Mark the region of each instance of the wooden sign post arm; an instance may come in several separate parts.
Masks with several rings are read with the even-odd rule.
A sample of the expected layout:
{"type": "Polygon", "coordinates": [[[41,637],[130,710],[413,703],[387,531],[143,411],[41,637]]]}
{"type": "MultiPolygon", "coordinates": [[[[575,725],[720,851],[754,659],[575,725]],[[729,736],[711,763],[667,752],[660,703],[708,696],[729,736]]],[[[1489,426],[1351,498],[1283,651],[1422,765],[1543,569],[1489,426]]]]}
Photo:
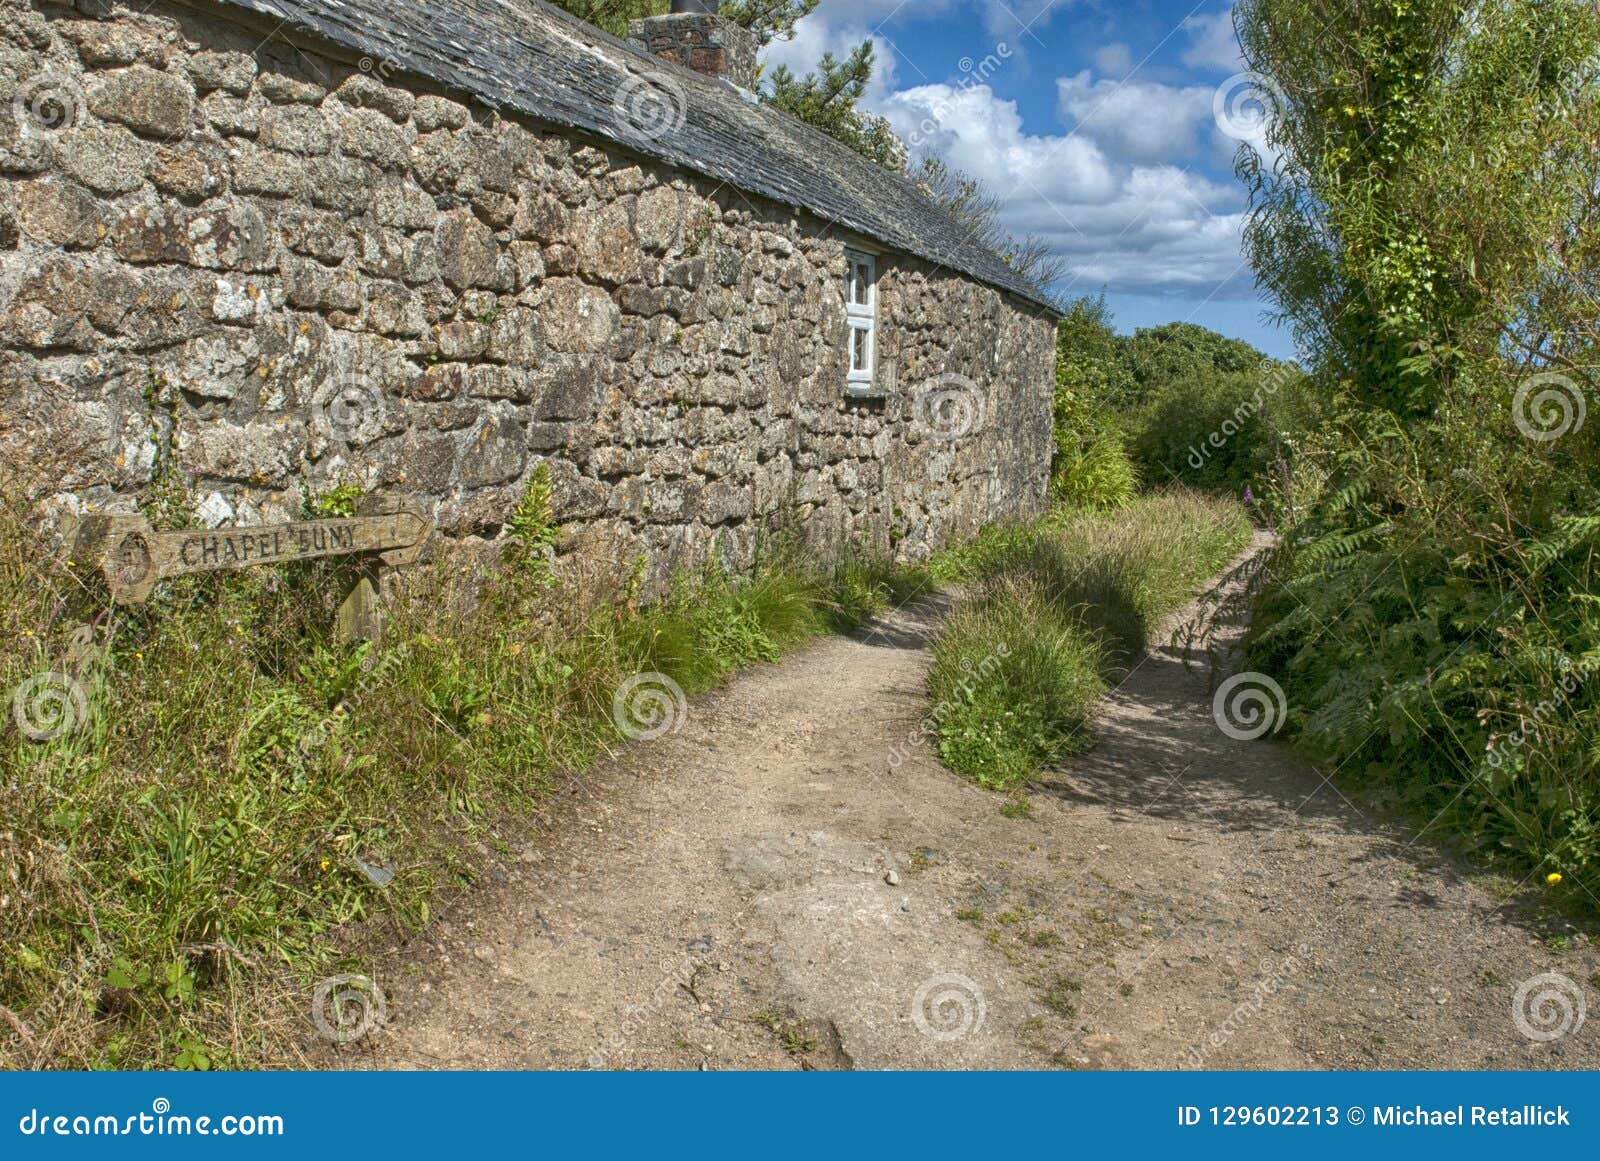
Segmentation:
{"type": "Polygon", "coordinates": [[[381,631],[378,603],[381,566],[415,563],[433,530],[433,521],[408,502],[395,497],[369,497],[356,516],[241,528],[154,531],[142,516],[93,516],[80,521],[72,538],[72,555],[75,562],[100,568],[116,602],[130,605],[143,605],[158,579],[185,574],[356,554],[361,560],[359,579],[340,612],[340,638],[376,639],[381,631]]]}

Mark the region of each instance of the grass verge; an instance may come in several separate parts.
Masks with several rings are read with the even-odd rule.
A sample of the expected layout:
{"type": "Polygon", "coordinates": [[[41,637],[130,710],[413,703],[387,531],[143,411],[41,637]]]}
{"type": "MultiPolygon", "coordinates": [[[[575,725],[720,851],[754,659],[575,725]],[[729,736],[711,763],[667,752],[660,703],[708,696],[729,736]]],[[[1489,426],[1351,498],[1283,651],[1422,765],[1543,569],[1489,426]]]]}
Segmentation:
{"type": "MultiPolygon", "coordinates": [[[[537,810],[558,781],[682,712],[680,699],[818,634],[846,628],[932,585],[926,574],[857,555],[828,570],[794,550],[770,549],[747,580],[711,568],[678,578],[666,598],[641,606],[637,584],[617,583],[612,567],[573,577],[551,568],[548,493],[538,480],[514,519],[504,561],[465,567],[444,561],[412,574],[383,646],[342,647],[328,637],[347,577],[339,564],[311,563],[181,578],[161,585],[145,610],[111,609],[97,580],[59,560],[37,533],[29,489],[0,486],[0,879],[0,1067],[243,1068],[296,1058],[313,1040],[308,1000],[318,979],[362,968],[361,948],[428,920],[442,893],[472,884],[502,854],[516,818],[537,810]]],[[[339,494],[308,501],[308,515],[348,512],[359,497],[339,494]]],[[[170,527],[189,519],[181,502],[156,516],[170,527]]]]}
{"type": "Polygon", "coordinates": [[[1036,524],[992,529],[968,545],[944,554],[938,566],[942,578],[967,583],[970,595],[944,625],[936,642],[929,682],[935,739],[941,757],[950,768],[993,790],[1011,790],[1033,778],[1041,768],[1084,743],[1086,715],[1119,669],[1148,646],[1159,625],[1249,542],[1250,524],[1241,508],[1231,502],[1175,494],[1147,497],[1109,514],[1057,511],[1036,524]]]}

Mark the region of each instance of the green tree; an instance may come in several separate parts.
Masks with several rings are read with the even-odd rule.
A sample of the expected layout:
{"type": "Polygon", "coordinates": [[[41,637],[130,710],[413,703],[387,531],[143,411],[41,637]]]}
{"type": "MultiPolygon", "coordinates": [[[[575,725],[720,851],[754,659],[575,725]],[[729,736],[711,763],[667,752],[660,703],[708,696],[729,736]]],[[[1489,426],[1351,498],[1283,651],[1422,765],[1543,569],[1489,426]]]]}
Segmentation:
{"type": "Polygon", "coordinates": [[[763,46],[778,40],[787,40],[792,37],[796,23],[815,10],[820,0],[727,0],[720,8],[721,14],[730,20],[754,31],[763,46]]]}
{"type": "Polygon", "coordinates": [[[842,61],[825,52],[816,71],[800,77],[781,64],[766,78],[763,91],[764,99],[890,170],[903,170],[907,162],[907,151],[885,118],[864,112],[858,107],[872,77],[875,51],[872,41],[863,41],[842,61]]]}
{"type": "MultiPolygon", "coordinates": [[[[813,12],[820,0],[730,0],[721,6],[720,13],[729,20],[753,31],[762,45],[792,37],[796,22],[813,12]]],[[[554,4],[615,36],[626,38],[628,21],[666,13],[670,10],[670,0],[551,0],[554,4]]]]}
{"type": "Polygon", "coordinates": [[[615,36],[626,39],[628,21],[669,12],[670,0],[550,0],[555,6],[569,12],[615,36]]]}
{"type": "Polygon", "coordinates": [[[1236,13],[1240,43],[1252,68],[1275,79],[1277,108],[1269,139],[1281,160],[1271,166],[1247,146],[1237,168],[1253,195],[1246,244],[1260,282],[1272,293],[1306,349],[1364,402],[1412,417],[1432,412],[1449,390],[1468,354],[1488,355],[1519,326],[1507,313],[1528,305],[1551,239],[1575,238],[1573,218],[1595,200],[1594,186],[1585,184],[1584,143],[1574,133],[1585,81],[1595,76],[1588,50],[1596,14],[1579,0],[1379,0],[1329,7],[1316,0],[1241,0],[1236,13]]]}
{"type": "Polygon", "coordinates": [[[1069,390],[1094,411],[1111,414],[1125,411],[1135,403],[1135,384],[1124,355],[1125,340],[1116,333],[1109,307],[1103,294],[1095,296],[1083,295],[1065,304],[1057,333],[1057,385],[1069,390]]]}
{"type": "MultiPolygon", "coordinates": [[[[782,65],[762,80],[762,98],[889,169],[900,170],[906,166],[907,152],[886,120],[858,108],[870,82],[874,65],[873,42],[864,40],[842,61],[827,52],[820,60],[816,71],[801,76],[782,65]]],[[[721,7],[722,16],[754,32],[761,46],[792,37],[796,23],[815,10],[820,0],[732,0],[721,7]]],[[[614,35],[626,38],[629,20],[667,13],[670,0],[552,0],[556,5],[614,35]]]]}
{"type": "Polygon", "coordinates": [[[1121,340],[1115,332],[1104,296],[1084,296],[1065,304],[1057,335],[1057,383],[1053,412],[1054,455],[1052,465],[1052,487],[1062,502],[1084,506],[1114,507],[1131,499],[1138,480],[1125,446],[1124,427],[1132,382],[1121,354],[1121,340]]]}
{"type": "Polygon", "coordinates": [[[1123,342],[1122,354],[1132,376],[1146,396],[1160,393],[1180,380],[1252,372],[1260,368],[1266,357],[1248,343],[1226,337],[1206,328],[1188,322],[1176,322],[1141,330],[1123,342]]]}
{"type": "Polygon", "coordinates": [[[1333,7],[1315,0],[1241,0],[1235,10],[1240,42],[1251,68],[1270,77],[1280,101],[1268,135],[1272,163],[1243,150],[1237,167],[1253,198],[1245,243],[1257,273],[1310,354],[1310,369],[1339,405],[1330,419],[1309,433],[1296,480],[1299,518],[1272,558],[1252,631],[1253,664],[1281,681],[1304,740],[1341,764],[1399,784],[1407,800],[1521,867],[1560,873],[1577,893],[1600,897],[1600,640],[1600,425],[1582,420],[1600,385],[1600,16],[1591,0],[1373,0],[1333,7]]]}

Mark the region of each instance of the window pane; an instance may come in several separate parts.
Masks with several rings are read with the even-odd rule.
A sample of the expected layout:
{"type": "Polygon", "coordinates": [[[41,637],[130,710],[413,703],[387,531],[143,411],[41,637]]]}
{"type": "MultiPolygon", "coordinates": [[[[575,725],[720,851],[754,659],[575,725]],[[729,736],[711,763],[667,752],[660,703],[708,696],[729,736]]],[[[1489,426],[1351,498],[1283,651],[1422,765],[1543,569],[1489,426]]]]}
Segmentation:
{"type": "Polygon", "coordinates": [[[865,263],[855,263],[854,292],[853,301],[860,305],[867,305],[869,301],[871,274],[871,267],[865,263]]]}
{"type": "Polygon", "coordinates": [[[870,369],[869,333],[865,328],[851,328],[851,356],[850,367],[852,371],[866,371],[870,369]]]}

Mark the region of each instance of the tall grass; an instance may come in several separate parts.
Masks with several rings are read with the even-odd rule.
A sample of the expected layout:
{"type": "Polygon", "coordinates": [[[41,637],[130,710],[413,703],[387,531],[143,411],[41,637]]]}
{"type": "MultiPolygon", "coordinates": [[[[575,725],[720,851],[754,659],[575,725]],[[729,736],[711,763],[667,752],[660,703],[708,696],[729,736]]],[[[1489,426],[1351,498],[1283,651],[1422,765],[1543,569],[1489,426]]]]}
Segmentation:
{"type": "Polygon", "coordinates": [[[1111,677],[1150,644],[1161,623],[1250,541],[1250,523],[1237,504],[1181,494],[1145,498],[1112,515],[1057,511],[1038,524],[993,529],[969,545],[946,554],[941,563],[943,576],[968,583],[972,594],[942,627],[929,680],[939,753],[951,768],[994,790],[1012,789],[1034,777],[1041,768],[1086,742],[1085,719],[1111,677]]]}
{"type": "Polygon", "coordinates": [[[339,646],[329,635],[345,578],[339,565],[303,564],[175,579],[160,586],[146,610],[111,609],[97,580],[69,567],[37,533],[30,489],[11,481],[0,498],[0,837],[0,1066],[243,1068],[290,1057],[311,1032],[304,1000],[319,977],[357,967],[369,939],[428,920],[442,892],[472,884],[503,844],[504,824],[539,808],[551,789],[624,743],[626,729],[613,714],[614,693],[637,673],[662,673],[691,694],[820,633],[847,627],[928,585],[925,574],[860,557],[827,569],[793,548],[770,546],[752,577],[737,580],[713,568],[678,577],[666,598],[641,607],[636,586],[597,565],[592,576],[550,567],[548,509],[535,483],[503,562],[485,567],[448,555],[406,580],[382,646],[339,646]],[[87,714],[74,728],[40,742],[12,723],[11,692],[44,673],[71,700],[80,689],[87,714]]]}

